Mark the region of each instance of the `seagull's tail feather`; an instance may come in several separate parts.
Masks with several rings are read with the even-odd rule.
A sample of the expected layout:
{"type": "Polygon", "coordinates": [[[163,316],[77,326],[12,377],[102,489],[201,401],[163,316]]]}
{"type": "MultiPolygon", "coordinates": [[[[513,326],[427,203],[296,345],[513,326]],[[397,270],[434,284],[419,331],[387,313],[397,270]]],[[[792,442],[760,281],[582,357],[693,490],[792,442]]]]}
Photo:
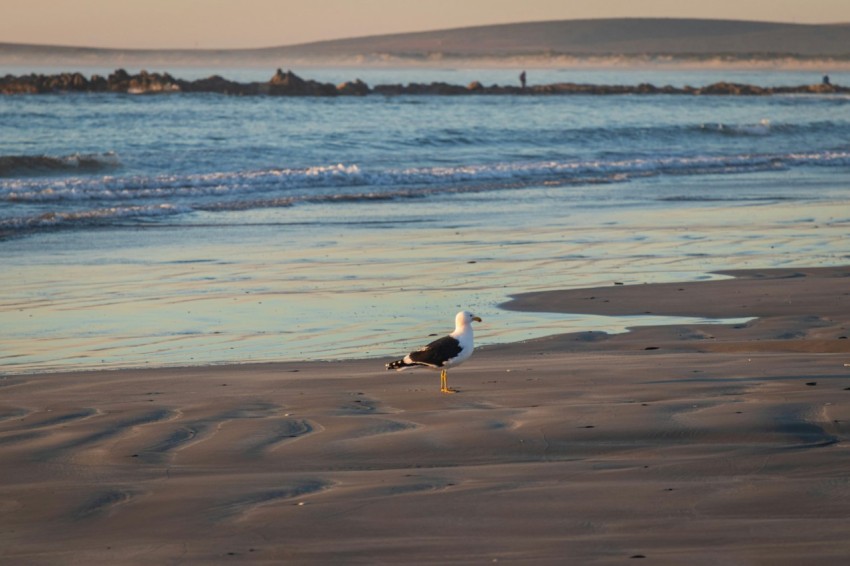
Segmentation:
{"type": "Polygon", "coordinates": [[[397,360],[390,363],[386,364],[386,370],[395,370],[399,371],[418,365],[413,363],[409,363],[406,358],[404,359],[397,360]]]}

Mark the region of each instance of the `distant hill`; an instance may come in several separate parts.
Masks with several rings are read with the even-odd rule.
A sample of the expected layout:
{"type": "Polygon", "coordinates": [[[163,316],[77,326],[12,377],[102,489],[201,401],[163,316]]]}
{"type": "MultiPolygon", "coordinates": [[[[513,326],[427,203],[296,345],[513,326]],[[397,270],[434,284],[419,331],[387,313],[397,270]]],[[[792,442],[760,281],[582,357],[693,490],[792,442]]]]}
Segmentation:
{"type": "Polygon", "coordinates": [[[224,50],[133,50],[10,44],[0,44],[0,64],[147,65],[197,64],[204,65],[269,65],[331,62],[349,64],[410,63],[419,64],[470,60],[495,62],[516,59],[555,63],[572,60],[605,58],[696,61],[718,59],[727,61],[789,59],[826,59],[850,62],[850,24],[797,24],[705,19],[592,19],[505,24],[345,39],[258,49],[224,50]]]}
{"type": "Polygon", "coordinates": [[[579,56],[626,55],[664,55],[679,56],[732,55],[743,56],[760,55],[816,57],[850,57],[850,25],[807,25],[721,20],[687,19],[596,19],[522,23],[462,28],[438,31],[378,36],[322,42],[277,48],[282,53],[321,56],[338,56],[344,54],[390,53],[395,55],[420,56],[438,53],[460,57],[560,54],[579,56]]]}

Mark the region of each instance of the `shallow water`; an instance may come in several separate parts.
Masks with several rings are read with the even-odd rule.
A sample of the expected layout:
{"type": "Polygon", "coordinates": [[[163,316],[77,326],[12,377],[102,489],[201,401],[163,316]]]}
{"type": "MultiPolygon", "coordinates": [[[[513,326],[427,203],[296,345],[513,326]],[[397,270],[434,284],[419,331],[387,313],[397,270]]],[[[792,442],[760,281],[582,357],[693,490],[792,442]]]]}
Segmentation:
{"type": "Polygon", "coordinates": [[[477,343],[497,343],[578,330],[622,331],[627,326],[668,320],[514,313],[497,308],[512,294],[533,290],[710,278],[714,269],[846,264],[850,222],[848,99],[839,97],[720,98],[708,97],[382,98],[334,100],[220,97],[211,95],[146,97],[97,95],[4,98],[0,109],[5,127],[0,154],[12,158],[0,178],[0,259],[2,270],[0,361],[5,372],[383,356],[406,352],[434,333],[446,332],[457,309],[468,308],[485,319],[477,331],[477,343]]]}

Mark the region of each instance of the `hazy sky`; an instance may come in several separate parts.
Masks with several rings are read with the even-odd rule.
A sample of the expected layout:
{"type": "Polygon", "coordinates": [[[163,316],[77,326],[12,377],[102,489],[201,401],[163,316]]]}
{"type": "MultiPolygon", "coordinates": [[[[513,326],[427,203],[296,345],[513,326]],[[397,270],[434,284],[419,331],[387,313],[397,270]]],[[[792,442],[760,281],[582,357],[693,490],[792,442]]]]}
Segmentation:
{"type": "Polygon", "coordinates": [[[0,42],[40,43],[102,47],[153,48],[203,48],[264,47],[346,37],[527,21],[608,17],[697,17],[778,21],[802,23],[850,23],[850,0],[345,0],[0,0],[0,42]]]}

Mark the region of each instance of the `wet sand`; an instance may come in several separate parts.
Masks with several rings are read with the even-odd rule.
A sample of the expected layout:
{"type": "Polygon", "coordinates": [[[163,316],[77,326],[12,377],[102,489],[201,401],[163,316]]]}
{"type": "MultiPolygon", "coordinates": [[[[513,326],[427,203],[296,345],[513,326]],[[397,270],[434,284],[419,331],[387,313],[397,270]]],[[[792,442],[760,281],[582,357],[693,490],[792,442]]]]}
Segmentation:
{"type": "MultiPolygon", "coordinates": [[[[613,316],[546,314],[504,310],[497,307],[514,293],[591,287],[715,279],[710,271],[795,265],[828,266],[843,261],[850,220],[837,212],[850,210],[847,200],[742,205],[732,204],[671,210],[667,207],[599,208],[571,215],[568,222],[548,201],[544,187],[520,205],[471,199],[457,204],[478,211],[470,223],[459,225],[453,220],[420,223],[402,204],[358,205],[334,220],[355,225],[365,218],[394,217],[411,220],[389,229],[381,223],[305,230],[304,225],[321,226],[326,213],[306,206],[285,211],[290,223],[147,227],[128,234],[124,228],[105,229],[94,242],[87,231],[56,232],[0,246],[0,263],[7,268],[0,305],[0,372],[25,373],[313,360],[376,359],[419,344],[421,337],[444,330],[456,311],[466,307],[487,320],[475,337],[479,345],[510,343],[556,334],[589,330],[617,332],[639,321],[613,316]]],[[[601,308],[602,302],[575,301],[575,308],[601,308]]],[[[667,323],[663,317],[643,316],[642,324],[667,323]]],[[[736,316],[753,314],[742,309],[732,309],[736,316]]],[[[737,192],[741,179],[727,181],[737,192]]]]}
{"type": "Polygon", "coordinates": [[[850,414],[850,267],[735,272],[736,279],[680,284],[626,285],[523,295],[507,306],[518,309],[611,314],[646,313],[722,317],[759,317],[746,324],[645,327],[626,334],[578,333],[479,349],[468,363],[448,374],[457,395],[440,395],[436,372],[385,373],[382,359],[9,376],[0,379],[0,563],[18,564],[416,563],[617,564],[843,564],[850,552],[846,523],[850,508],[846,439],[850,414]]]}

